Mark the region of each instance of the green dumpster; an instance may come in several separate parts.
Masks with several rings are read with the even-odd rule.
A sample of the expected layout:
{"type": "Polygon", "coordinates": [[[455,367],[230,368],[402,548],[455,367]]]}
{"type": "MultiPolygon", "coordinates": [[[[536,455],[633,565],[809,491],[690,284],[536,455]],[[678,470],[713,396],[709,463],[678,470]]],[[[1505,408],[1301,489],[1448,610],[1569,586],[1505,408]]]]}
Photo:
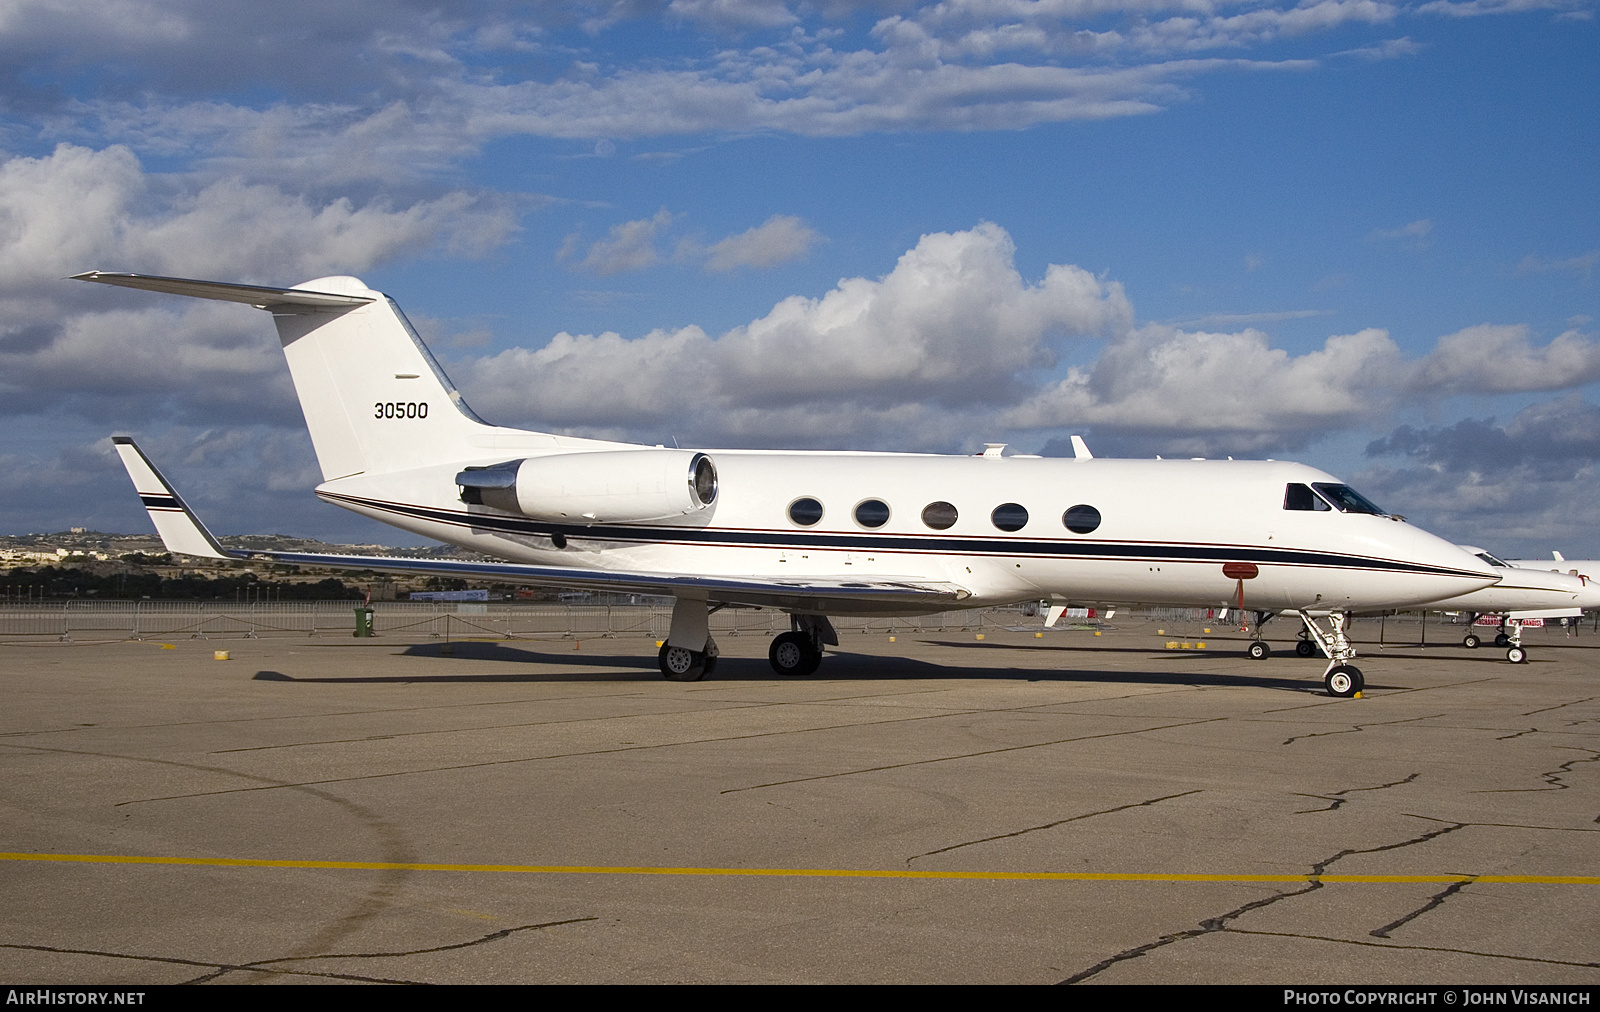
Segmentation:
{"type": "Polygon", "coordinates": [[[373,618],[374,610],[369,607],[359,607],[355,609],[355,627],[353,637],[370,637],[374,636],[373,627],[373,618]]]}

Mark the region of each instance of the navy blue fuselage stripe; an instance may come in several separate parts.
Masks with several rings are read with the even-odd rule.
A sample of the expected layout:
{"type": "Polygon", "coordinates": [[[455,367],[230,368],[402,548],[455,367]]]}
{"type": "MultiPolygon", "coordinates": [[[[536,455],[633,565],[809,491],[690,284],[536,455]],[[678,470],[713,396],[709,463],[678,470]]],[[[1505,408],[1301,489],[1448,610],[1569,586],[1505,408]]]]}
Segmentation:
{"type": "Polygon", "coordinates": [[[1265,549],[1246,546],[1058,541],[915,535],[865,535],[610,524],[593,526],[560,524],[508,516],[468,513],[409,504],[386,502],[320,491],[316,494],[326,499],[443,524],[504,533],[540,536],[558,534],[571,538],[632,544],[653,543],[824,550],[910,552],[925,554],[1026,556],[1086,560],[1205,562],[1245,561],[1268,564],[1313,566],[1469,577],[1478,577],[1472,572],[1377,558],[1288,549],[1265,549]]]}

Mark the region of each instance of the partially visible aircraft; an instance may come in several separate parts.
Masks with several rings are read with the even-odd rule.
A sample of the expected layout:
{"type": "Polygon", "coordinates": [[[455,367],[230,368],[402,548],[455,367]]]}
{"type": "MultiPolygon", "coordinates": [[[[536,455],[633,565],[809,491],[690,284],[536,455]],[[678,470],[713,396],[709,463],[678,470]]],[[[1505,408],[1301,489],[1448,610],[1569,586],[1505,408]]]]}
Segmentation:
{"type": "Polygon", "coordinates": [[[1600,585],[1592,584],[1581,575],[1530,568],[1519,568],[1475,546],[1461,545],[1460,549],[1502,571],[1502,579],[1498,584],[1436,603],[1429,609],[1458,611],[1466,613],[1469,630],[1462,640],[1463,647],[1476,648],[1483,642],[1472,629],[1482,616],[1498,616],[1500,620],[1494,646],[1507,648],[1507,659],[1513,663],[1524,663],[1528,656],[1520,641],[1525,620],[1581,617],[1583,610],[1600,608],[1600,585]]]}
{"type": "Polygon", "coordinates": [[[1411,607],[1494,585],[1501,572],[1377,507],[1331,475],[1298,463],[1094,459],[1078,439],[1074,459],[1008,455],[995,443],[976,457],[896,453],[687,450],[572,437],[489,425],[470,409],[393,300],[352,277],[326,277],[285,289],[121,273],[87,272],[79,280],[256,306],[273,316],[324,478],[315,494],[354,512],[505,561],[487,562],[224,550],[129,437],[114,437],[118,452],[168,549],[180,554],[497,580],[508,583],[670,594],[676,603],[658,664],[666,678],[697,681],[716,665],[708,614],[724,607],[778,608],[791,615],[791,629],[772,640],[768,660],[780,675],[810,674],[837,639],[830,615],[912,615],[1021,602],[1235,607],[1298,614],[1329,654],[1323,685],[1332,696],[1356,696],[1365,682],[1344,629],[1347,612],[1411,607]]]}
{"type": "Polygon", "coordinates": [[[1568,560],[1558,551],[1552,551],[1552,560],[1511,559],[1506,561],[1510,567],[1559,572],[1581,577],[1590,582],[1594,582],[1594,577],[1600,576],[1600,560],[1568,560]]]}

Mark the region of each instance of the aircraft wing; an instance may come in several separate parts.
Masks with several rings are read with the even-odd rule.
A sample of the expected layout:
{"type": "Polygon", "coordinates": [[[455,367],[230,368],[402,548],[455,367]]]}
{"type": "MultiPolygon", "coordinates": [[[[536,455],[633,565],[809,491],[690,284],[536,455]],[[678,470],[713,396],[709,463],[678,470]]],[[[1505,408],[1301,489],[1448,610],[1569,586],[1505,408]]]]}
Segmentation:
{"type": "Polygon", "coordinates": [[[895,578],[864,580],[852,577],[815,576],[780,580],[685,574],[584,569],[505,562],[260,551],[229,553],[234,558],[266,558],[278,563],[352,570],[487,579],[505,583],[568,589],[658,594],[805,611],[845,605],[855,609],[877,605],[899,609],[913,602],[938,610],[970,596],[970,592],[954,584],[895,578]]]}
{"type": "Polygon", "coordinates": [[[959,585],[916,578],[880,577],[868,580],[850,576],[807,576],[781,580],[673,573],[586,569],[505,562],[268,551],[244,551],[224,548],[208,531],[166,479],[129,437],[115,435],[112,440],[168,552],[214,559],[264,559],[278,563],[338,569],[495,580],[504,583],[588,590],[655,594],[800,611],[826,611],[837,608],[855,611],[924,609],[937,612],[970,596],[970,592],[959,585]]]}

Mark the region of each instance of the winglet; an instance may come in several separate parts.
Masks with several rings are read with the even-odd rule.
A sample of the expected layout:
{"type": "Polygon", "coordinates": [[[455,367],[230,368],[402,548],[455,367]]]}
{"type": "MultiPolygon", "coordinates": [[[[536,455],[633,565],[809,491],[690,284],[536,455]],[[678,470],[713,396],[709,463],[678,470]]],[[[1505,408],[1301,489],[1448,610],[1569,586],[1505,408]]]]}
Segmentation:
{"type": "Polygon", "coordinates": [[[1093,455],[1088,448],[1086,443],[1080,435],[1075,434],[1070,437],[1075,459],[1092,459],[1093,455]]]}
{"type": "Polygon", "coordinates": [[[177,493],[129,436],[113,436],[112,441],[167,550],[173,553],[208,558],[225,559],[239,557],[221,546],[193,514],[177,493]]]}

